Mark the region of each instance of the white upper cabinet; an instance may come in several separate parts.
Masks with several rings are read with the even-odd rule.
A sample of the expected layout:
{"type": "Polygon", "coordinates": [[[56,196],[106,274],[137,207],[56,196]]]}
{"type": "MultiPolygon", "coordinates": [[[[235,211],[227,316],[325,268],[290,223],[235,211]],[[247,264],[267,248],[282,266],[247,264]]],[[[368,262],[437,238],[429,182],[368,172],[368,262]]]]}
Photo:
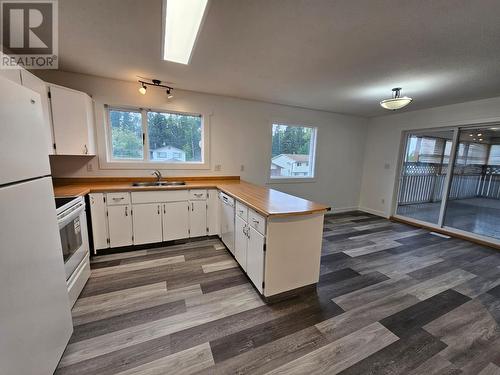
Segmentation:
{"type": "Polygon", "coordinates": [[[51,84],[49,85],[53,127],[54,135],[54,141],[56,145],[56,154],[61,155],[95,155],[94,126],[94,118],[93,101],[86,93],[51,84]]]}
{"type": "Polygon", "coordinates": [[[22,84],[21,80],[20,69],[0,69],[0,77],[5,78],[18,84],[22,84]]]}
{"type": "Polygon", "coordinates": [[[54,154],[54,140],[51,120],[50,111],[50,104],[48,98],[48,88],[46,83],[42,80],[31,73],[23,69],[20,73],[21,75],[22,85],[40,94],[41,103],[43,115],[44,129],[46,135],[47,143],[48,154],[50,155],[54,154]]]}

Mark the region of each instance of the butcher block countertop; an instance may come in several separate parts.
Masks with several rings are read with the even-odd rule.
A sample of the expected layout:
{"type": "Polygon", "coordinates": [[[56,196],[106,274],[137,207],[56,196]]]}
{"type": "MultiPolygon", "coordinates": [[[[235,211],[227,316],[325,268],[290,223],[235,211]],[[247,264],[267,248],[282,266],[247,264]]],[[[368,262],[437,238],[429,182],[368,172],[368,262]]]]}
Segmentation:
{"type": "Polygon", "coordinates": [[[330,210],[329,206],[317,203],[262,186],[255,185],[241,180],[236,176],[226,177],[179,177],[162,179],[162,181],[185,181],[186,185],[179,186],[147,187],[139,187],[131,186],[132,182],[141,181],[154,181],[154,179],[146,178],[53,178],[55,197],[82,196],[91,193],[126,191],[137,192],[135,191],[170,190],[201,189],[216,188],[233,197],[263,215],[270,217],[281,217],[322,213],[330,210]]]}

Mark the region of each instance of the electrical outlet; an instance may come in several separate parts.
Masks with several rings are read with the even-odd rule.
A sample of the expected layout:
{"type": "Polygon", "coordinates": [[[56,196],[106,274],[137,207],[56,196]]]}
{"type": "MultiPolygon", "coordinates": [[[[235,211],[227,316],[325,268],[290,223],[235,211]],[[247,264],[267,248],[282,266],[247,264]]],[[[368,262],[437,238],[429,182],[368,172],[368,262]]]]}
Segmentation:
{"type": "Polygon", "coordinates": [[[214,166],[214,170],[216,171],[220,171],[222,170],[222,166],[221,164],[217,164],[214,166]]]}
{"type": "Polygon", "coordinates": [[[93,170],[93,166],[92,162],[88,162],[90,163],[87,163],[87,170],[88,172],[92,172],[93,170]]]}

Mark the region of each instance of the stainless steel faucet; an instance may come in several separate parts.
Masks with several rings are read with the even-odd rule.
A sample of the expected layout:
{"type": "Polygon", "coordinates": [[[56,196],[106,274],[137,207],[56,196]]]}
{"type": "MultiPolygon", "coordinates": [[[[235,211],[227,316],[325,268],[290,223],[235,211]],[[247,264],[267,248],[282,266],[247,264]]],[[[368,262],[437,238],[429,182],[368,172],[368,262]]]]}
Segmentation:
{"type": "Polygon", "coordinates": [[[156,176],[157,180],[157,182],[160,182],[162,178],[162,176],[161,172],[157,169],[155,169],[153,173],[151,174],[155,176],[156,176]]]}

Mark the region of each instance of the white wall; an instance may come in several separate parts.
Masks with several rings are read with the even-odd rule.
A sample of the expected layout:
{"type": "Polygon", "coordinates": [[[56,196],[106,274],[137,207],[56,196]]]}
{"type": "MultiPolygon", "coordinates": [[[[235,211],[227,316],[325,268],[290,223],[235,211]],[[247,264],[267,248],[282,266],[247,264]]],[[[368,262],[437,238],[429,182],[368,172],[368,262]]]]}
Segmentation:
{"type": "MultiPolygon", "coordinates": [[[[122,105],[210,114],[210,170],[166,170],[161,172],[168,176],[215,175],[240,175],[242,179],[258,184],[264,184],[268,181],[271,153],[271,122],[277,120],[295,124],[309,125],[318,127],[317,159],[317,177],[314,182],[272,184],[273,188],[316,201],[329,204],[336,209],[354,209],[358,207],[360,190],[367,119],[363,118],[260,102],[186,91],[175,90],[175,99],[169,103],[163,90],[150,88],[145,96],[138,93],[138,84],[134,83],[78,74],[55,71],[36,71],[35,73],[48,82],[58,84],[86,92],[92,96],[96,102],[96,122],[99,151],[104,149],[104,104],[115,105],[122,105]],[[215,172],[213,167],[217,164],[222,165],[222,170],[215,172]],[[240,166],[244,164],[244,171],[240,171],[240,166]]],[[[51,158],[52,174],[57,177],[106,176],[148,176],[151,170],[120,170],[100,169],[97,158],[56,156],[51,158]],[[87,171],[87,163],[91,163],[92,171],[87,171]]]]}
{"type": "Polygon", "coordinates": [[[392,215],[391,208],[395,187],[396,171],[400,148],[402,134],[403,130],[463,125],[500,120],[500,97],[451,105],[373,118],[369,120],[366,142],[360,202],[360,208],[379,215],[388,216],[392,215]]]}

